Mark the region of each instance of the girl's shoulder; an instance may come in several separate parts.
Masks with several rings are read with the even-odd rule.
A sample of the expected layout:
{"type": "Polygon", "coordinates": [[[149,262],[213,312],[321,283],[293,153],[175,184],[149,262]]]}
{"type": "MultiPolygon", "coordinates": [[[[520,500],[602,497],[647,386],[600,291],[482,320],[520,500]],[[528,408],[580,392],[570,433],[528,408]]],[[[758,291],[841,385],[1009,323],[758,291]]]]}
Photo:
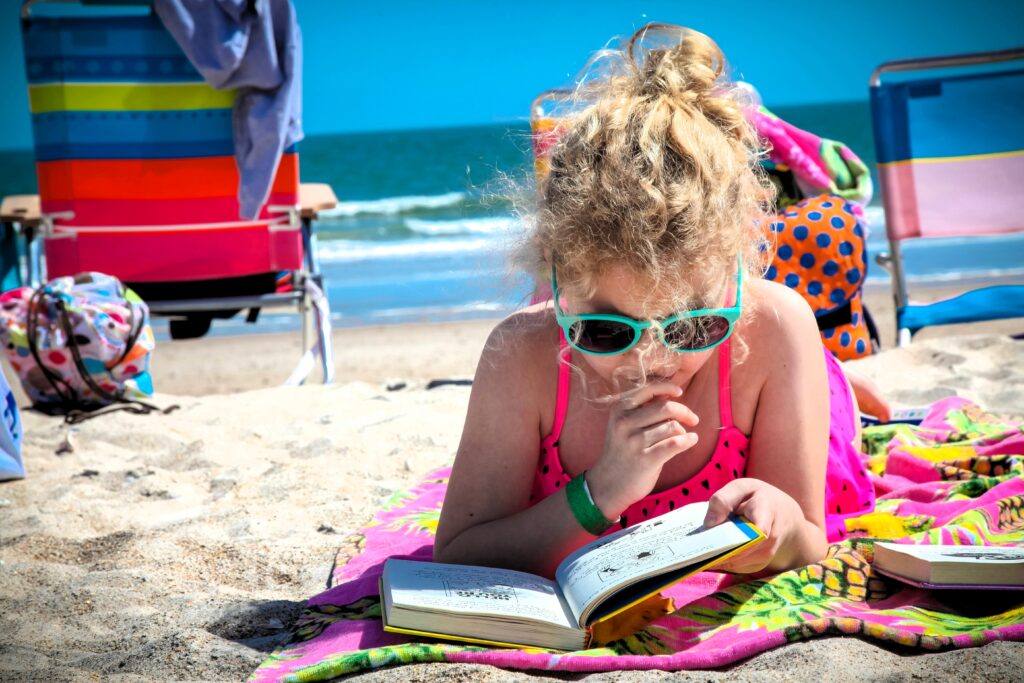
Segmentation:
{"type": "Polygon", "coordinates": [[[816,321],[810,306],[797,292],[781,284],[761,279],[749,282],[747,292],[750,309],[744,323],[744,336],[753,358],[804,353],[820,347],[821,343],[816,321]]]}
{"type": "Polygon", "coordinates": [[[524,355],[532,355],[537,352],[557,350],[559,345],[558,328],[550,302],[542,302],[517,310],[499,322],[489,335],[485,352],[504,354],[513,357],[524,355]]]}
{"type": "Polygon", "coordinates": [[[488,337],[482,352],[477,374],[485,373],[501,382],[516,385],[540,396],[545,395],[557,369],[559,349],[559,332],[550,303],[540,303],[516,311],[497,324],[488,337]]]}
{"type": "Polygon", "coordinates": [[[784,285],[766,279],[756,279],[746,283],[748,299],[751,303],[751,311],[758,320],[772,321],[784,324],[796,321],[813,321],[814,317],[810,307],[806,300],[796,291],[784,285]]]}
{"type": "Polygon", "coordinates": [[[733,366],[732,399],[734,423],[745,433],[753,435],[758,415],[766,414],[783,406],[794,396],[802,396],[807,389],[802,383],[805,373],[797,370],[821,360],[821,371],[824,371],[824,352],[817,325],[810,307],[800,295],[787,287],[768,281],[751,281],[744,293],[744,316],[737,331],[741,342],[733,344],[735,362],[733,366]],[[779,396],[787,396],[788,400],[774,400],[779,396]]]}

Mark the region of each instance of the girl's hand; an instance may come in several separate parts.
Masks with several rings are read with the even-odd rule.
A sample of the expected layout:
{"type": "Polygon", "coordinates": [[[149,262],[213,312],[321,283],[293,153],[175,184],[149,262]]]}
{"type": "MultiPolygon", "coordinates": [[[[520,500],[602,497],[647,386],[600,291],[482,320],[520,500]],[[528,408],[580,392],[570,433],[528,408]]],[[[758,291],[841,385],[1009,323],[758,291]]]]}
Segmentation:
{"type": "Polygon", "coordinates": [[[682,390],[671,382],[661,381],[651,383],[625,393],[612,407],[610,411],[603,452],[597,462],[587,473],[587,482],[595,503],[608,519],[617,519],[628,506],[652,492],[665,462],[696,444],[698,436],[686,430],[697,425],[698,418],[689,408],[674,399],[682,395],[682,390]]]}
{"type": "Polygon", "coordinates": [[[843,364],[843,370],[849,382],[860,411],[877,418],[884,423],[891,419],[891,408],[881,391],[873,381],[857,372],[850,369],[849,364],[843,364]]]}
{"type": "Polygon", "coordinates": [[[764,540],[714,568],[718,570],[742,574],[752,574],[767,569],[779,553],[790,545],[805,524],[805,517],[798,503],[787,493],[759,479],[743,478],[730,481],[711,497],[704,523],[706,527],[716,526],[727,519],[730,514],[741,515],[749,520],[766,535],[764,540]]]}

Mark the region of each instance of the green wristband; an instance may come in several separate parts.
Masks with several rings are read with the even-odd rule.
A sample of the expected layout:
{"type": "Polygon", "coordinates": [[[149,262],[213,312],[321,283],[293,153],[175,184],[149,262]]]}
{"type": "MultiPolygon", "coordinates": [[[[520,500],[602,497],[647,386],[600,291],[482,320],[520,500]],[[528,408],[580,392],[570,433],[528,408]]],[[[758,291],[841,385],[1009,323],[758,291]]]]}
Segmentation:
{"type": "Polygon", "coordinates": [[[615,522],[607,520],[604,515],[594,502],[585,487],[585,471],[571,480],[565,489],[570,509],[578,523],[589,533],[595,536],[599,536],[609,529],[615,522]]]}

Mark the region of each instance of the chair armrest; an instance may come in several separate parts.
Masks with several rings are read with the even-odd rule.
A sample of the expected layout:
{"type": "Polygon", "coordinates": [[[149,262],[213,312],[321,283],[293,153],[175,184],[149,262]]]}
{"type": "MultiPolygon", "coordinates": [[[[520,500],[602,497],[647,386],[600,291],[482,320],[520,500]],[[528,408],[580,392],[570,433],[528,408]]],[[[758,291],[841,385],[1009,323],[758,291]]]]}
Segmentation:
{"type": "Polygon", "coordinates": [[[330,185],[323,183],[300,183],[299,196],[300,214],[303,219],[316,219],[320,211],[334,208],[338,205],[338,200],[330,185]]]}
{"type": "Polygon", "coordinates": [[[40,200],[38,195],[12,195],[4,197],[0,206],[0,222],[11,223],[20,223],[23,227],[35,228],[40,224],[41,218],[40,200]]]}

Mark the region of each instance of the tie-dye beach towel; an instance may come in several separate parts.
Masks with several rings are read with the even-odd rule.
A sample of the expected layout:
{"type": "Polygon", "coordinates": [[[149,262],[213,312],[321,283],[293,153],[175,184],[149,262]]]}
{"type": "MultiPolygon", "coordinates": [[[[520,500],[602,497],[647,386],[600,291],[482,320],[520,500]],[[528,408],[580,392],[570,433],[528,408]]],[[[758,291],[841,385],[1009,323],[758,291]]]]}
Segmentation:
{"type": "Polygon", "coordinates": [[[760,136],[767,144],[767,158],[762,163],[766,171],[784,173],[791,171],[796,188],[779,187],[778,208],[782,209],[803,199],[823,194],[838,195],[851,204],[858,217],[863,219],[863,207],[869,204],[874,191],[869,169],[851,149],[841,142],[820,137],[784,121],[763,106],[748,110],[748,117],[760,136]]]}
{"type": "Polygon", "coordinates": [[[489,664],[508,668],[577,671],[632,669],[670,670],[720,667],[786,643],[823,635],[853,635],[928,650],[977,646],[996,640],[1024,641],[1024,591],[999,591],[999,600],[985,598],[986,592],[926,591],[880,576],[872,570],[873,542],[882,539],[914,544],[1024,545],[1024,418],[987,412],[962,398],[949,398],[935,404],[921,426],[883,426],[866,429],[864,458],[879,496],[875,511],[847,521],[847,538],[831,546],[825,561],[750,582],[723,573],[703,572],[675,586],[636,615],[643,627],[597,648],[568,653],[539,649],[505,650],[474,646],[411,641],[408,637],[382,632],[376,584],[386,557],[397,555],[429,560],[449,469],[438,470],[413,489],[396,494],[362,533],[349,539],[340,551],[333,577],[334,587],[311,599],[295,627],[291,643],[271,655],[250,678],[255,681],[322,681],[356,671],[404,663],[441,661],[489,664]]]}

